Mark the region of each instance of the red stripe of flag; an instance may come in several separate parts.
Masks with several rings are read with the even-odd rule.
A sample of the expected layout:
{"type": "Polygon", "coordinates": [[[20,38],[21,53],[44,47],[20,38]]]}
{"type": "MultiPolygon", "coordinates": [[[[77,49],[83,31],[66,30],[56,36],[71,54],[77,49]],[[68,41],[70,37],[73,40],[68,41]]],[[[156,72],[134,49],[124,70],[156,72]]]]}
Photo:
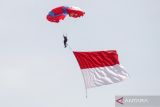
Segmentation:
{"type": "Polygon", "coordinates": [[[99,67],[113,66],[114,65],[119,64],[118,55],[116,51],[117,50],[110,50],[108,51],[103,51],[87,52],[75,52],[75,51],[73,52],[78,62],[81,69],[82,69],[92,68],[99,67]]]}

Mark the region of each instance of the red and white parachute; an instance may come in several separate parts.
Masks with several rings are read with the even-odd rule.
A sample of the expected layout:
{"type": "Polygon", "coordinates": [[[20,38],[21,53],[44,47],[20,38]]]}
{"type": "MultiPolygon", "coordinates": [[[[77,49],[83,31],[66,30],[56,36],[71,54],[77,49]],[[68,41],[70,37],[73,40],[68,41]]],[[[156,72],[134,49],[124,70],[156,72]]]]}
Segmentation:
{"type": "Polygon", "coordinates": [[[77,18],[83,16],[84,16],[85,12],[81,9],[79,7],[71,6],[70,7],[66,6],[61,6],[56,8],[55,8],[50,11],[47,16],[47,19],[48,21],[57,23],[61,20],[65,20],[64,19],[68,14],[70,17],[77,18]]]}

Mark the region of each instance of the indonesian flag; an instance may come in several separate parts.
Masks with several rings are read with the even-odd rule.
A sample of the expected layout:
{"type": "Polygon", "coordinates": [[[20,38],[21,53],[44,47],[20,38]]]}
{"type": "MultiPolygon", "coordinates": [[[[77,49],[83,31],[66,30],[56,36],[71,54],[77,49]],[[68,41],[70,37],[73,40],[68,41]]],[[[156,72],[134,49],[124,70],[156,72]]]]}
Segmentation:
{"type": "Polygon", "coordinates": [[[108,51],[104,51],[86,52],[73,52],[77,60],[83,75],[86,87],[86,88],[90,88],[99,86],[111,84],[119,82],[127,78],[128,76],[127,72],[126,72],[120,64],[118,59],[118,55],[116,51],[117,50],[110,50],[108,51]]]}

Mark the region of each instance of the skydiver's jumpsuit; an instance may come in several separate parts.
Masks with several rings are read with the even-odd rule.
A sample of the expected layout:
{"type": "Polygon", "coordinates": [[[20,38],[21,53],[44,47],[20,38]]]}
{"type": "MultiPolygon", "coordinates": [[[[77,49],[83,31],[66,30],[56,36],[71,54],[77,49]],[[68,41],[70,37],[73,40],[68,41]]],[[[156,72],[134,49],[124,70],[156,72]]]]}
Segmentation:
{"type": "Polygon", "coordinates": [[[67,46],[67,40],[68,42],[67,36],[64,36],[63,34],[64,40],[64,48],[68,47],[67,46]]]}

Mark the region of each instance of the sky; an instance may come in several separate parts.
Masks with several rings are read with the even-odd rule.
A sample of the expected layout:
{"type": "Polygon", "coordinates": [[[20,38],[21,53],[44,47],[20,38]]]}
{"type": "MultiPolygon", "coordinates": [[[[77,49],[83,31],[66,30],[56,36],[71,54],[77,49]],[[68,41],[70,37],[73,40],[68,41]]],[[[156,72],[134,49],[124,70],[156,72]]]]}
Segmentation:
{"type": "Polygon", "coordinates": [[[96,0],[92,1],[88,0],[43,0],[39,1],[31,0],[0,0],[0,70],[0,107],[114,107],[114,99],[116,95],[160,95],[160,83],[159,85],[160,65],[159,61],[160,59],[160,13],[160,0],[102,0],[98,1],[96,0]],[[78,64],[72,52],[73,51],[96,51],[98,50],[117,50],[119,56],[120,64],[123,65],[130,76],[130,78],[120,83],[93,88],[88,90],[88,99],[85,98],[85,90],[83,78],[78,64]],[[85,16],[78,19],[69,18],[69,17],[57,24],[48,22],[45,17],[51,9],[63,5],[71,6],[73,5],[81,8],[86,12],[85,16]],[[70,48],[65,49],[63,45],[63,34],[68,34],[70,48]]]}

